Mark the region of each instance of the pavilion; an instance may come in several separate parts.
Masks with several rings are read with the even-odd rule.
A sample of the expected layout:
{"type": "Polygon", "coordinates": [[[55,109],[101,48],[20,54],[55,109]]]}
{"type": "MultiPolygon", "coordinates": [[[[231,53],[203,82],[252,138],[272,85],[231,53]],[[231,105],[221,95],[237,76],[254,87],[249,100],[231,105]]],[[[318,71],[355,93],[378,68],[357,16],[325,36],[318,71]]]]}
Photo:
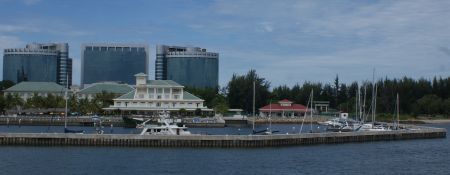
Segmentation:
{"type": "Polygon", "coordinates": [[[270,112],[271,113],[271,117],[280,117],[285,118],[290,117],[288,118],[300,117],[304,115],[305,113],[310,111],[310,109],[307,109],[304,105],[300,104],[295,104],[291,101],[286,99],[283,99],[277,103],[273,103],[265,106],[259,109],[260,116],[263,117],[268,117],[270,112]]]}

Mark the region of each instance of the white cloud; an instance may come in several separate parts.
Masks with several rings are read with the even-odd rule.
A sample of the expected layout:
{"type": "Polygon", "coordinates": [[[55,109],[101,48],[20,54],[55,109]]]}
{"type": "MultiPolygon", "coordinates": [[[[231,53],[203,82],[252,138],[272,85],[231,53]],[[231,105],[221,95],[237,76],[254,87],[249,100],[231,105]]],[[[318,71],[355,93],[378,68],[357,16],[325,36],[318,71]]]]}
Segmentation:
{"type": "MultiPolygon", "coordinates": [[[[305,80],[316,80],[321,81],[333,79],[336,73],[341,74],[349,81],[360,80],[370,77],[372,67],[379,70],[378,75],[392,77],[410,76],[415,78],[450,75],[450,61],[449,55],[450,31],[450,1],[379,1],[375,2],[341,1],[257,1],[225,1],[217,1],[211,8],[216,11],[215,16],[210,18],[205,22],[213,24],[199,30],[208,32],[218,30],[215,26],[225,23],[232,26],[246,26],[241,28],[231,28],[223,34],[243,32],[246,38],[237,38],[249,45],[254,45],[254,49],[262,54],[242,54],[248,52],[248,48],[242,48],[238,45],[234,48],[226,49],[227,54],[221,54],[221,58],[231,62],[243,62],[248,64],[223,66],[239,66],[238,70],[255,68],[276,84],[291,84],[305,80]],[[253,33],[245,29],[260,25],[261,31],[272,32],[268,34],[253,33]],[[272,26],[276,26],[277,31],[273,32],[272,26]],[[224,55],[230,56],[224,59],[224,55]]],[[[235,67],[222,67],[229,72],[235,67]]]]}

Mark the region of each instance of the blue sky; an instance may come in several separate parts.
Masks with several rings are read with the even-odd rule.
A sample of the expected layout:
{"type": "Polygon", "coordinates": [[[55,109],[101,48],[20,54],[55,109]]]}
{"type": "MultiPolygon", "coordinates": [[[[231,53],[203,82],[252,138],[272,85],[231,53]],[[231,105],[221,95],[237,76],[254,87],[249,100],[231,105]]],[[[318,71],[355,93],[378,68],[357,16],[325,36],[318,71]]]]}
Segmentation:
{"type": "Polygon", "coordinates": [[[74,60],[74,83],[78,84],[80,80],[80,43],[101,42],[147,43],[150,47],[150,77],[154,78],[155,44],[162,44],[188,46],[199,46],[220,54],[220,85],[225,85],[230,79],[233,73],[244,74],[250,69],[256,69],[257,73],[269,80],[273,86],[286,84],[290,86],[307,81],[332,82],[337,73],[343,82],[359,81],[371,79],[373,67],[377,69],[377,78],[395,78],[405,76],[416,78],[430,78],[434,76],[450,77],[450,0],[369,1],[321,0],[284,1],[266,0],[212,0],[208,1],[180,0],[97,0],[0,0],[0,49],[3,54],[3,48],[22,47],[31,42],[68,42],[70,47],[70,55],[74,60]]]}

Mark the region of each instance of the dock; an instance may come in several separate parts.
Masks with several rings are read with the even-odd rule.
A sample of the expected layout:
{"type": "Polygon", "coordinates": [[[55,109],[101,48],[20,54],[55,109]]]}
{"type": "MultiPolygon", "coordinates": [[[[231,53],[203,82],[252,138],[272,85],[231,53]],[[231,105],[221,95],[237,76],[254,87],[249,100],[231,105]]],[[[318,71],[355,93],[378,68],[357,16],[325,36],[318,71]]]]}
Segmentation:
{"type": "MultiPolygon", "coordinates": [[[[47,125],[56,126],[64,126],[65,122],[64,117],[58,116],[53,117],[29,116],[21,116],[17,117],[0,117],[0,125],[12,125],[35,126],[49,126],[47,125]]],[[[70,126],[94,126],[94,121],[89,117],[69,117],[67,120],[67,125],[70,126]]],[[[104,126],[108,126],[112,125],[118,127],[124,127],[126,126],[121,117],[105,117],[102,121],[104,126]]]]}
{"type": "Polygon", "coordinates": [[[101,135],[91,134],[75,134],[53,133],[0,133],[0,145],[46,146],[103,146],[126,147],[207,147],[230,148],[274,147],[302,145],[323,144],[334,144],[358,142],[391,141],[398,140],[421,139],[446,138],[446,130],[442,128],[422,127],[417,127],[412,130],[399,130],[391,131],[369,132],[330,133],[315,133],[293,134],[267,135],[211,135],[167,136],[120,134],[105,134],[101,135]]]}

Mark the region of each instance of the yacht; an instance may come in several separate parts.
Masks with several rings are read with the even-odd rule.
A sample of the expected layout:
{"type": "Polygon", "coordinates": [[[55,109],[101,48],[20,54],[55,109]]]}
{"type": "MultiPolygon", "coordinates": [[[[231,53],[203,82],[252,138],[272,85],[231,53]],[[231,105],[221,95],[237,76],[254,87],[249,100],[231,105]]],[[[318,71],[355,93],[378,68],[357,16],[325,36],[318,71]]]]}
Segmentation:
{"type": "Polygon", "coordinates": [[[159,117],[158,124],[147,124],[148,120],[142,123],[137,125],[137,128],[142,128],[142,130],[139,135],[192,135],[183,124],[183,126],[178,126],[174,121],[169,119],[169,112],[164,111],[159,114],[159,117]]]}
{"type": "Polygon", "coordinates": [[[360,128],[355,131],[357,131],[361,132],[374,131],[389,131],[392,129],[388,129],[390,128],[383,126],[385,125],[377,125],[370,123],[365,123],[363,124],[362,124],[360,128]]]}
{"type": "Polygon", "coordinates": [[[326,129],[327,131],[338,132],[351,132],[360,129],[361,125],[356,121],[348,118],[348,113],[340,113],[340,116],[329,120],[324,122],[318,122],[319,125],[323,125],[327,127],[326,129]]]}

